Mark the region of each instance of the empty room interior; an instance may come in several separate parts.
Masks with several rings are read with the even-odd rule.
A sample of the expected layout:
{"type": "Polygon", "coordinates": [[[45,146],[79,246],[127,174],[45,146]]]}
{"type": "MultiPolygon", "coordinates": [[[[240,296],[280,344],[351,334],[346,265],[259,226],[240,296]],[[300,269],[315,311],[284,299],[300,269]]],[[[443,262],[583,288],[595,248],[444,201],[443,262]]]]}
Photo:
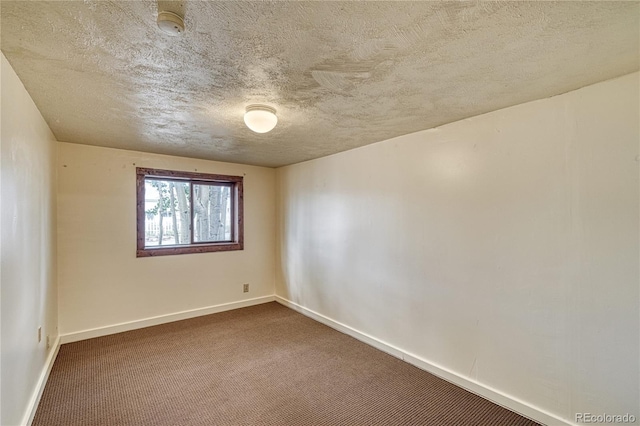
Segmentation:
{"type": "Polygon", "coordinates": [[[0,425],[519,425],[640,424],[640,1],[555,2],[463,1],[382,2],[284,1],[0,1],[1,86],[0,205],[0,425]]]}

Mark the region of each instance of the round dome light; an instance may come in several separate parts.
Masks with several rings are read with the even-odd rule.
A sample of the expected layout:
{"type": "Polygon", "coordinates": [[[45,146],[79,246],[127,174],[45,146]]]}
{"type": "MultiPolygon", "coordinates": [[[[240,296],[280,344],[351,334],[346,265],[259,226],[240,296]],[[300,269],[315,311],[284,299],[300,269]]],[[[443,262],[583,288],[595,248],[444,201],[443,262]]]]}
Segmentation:
{"type": "Polygon", "coordinates": [[[257,133],[266,133],[272,130],[276,125],[278,120],[276,114],[276,109],[263,105],[251,105],[246,108],[246,112],[244,116],[244,121],[249,129],[257,133]]]}
{"type": "Polygon", "coordinates": [[[172,12],[166,11],[161,11],[158,15],[157,24],[160,29],[167,34],[173,36],[177,36],[182,34],[185,29],[184,22],[182,17],[172,12]]]}

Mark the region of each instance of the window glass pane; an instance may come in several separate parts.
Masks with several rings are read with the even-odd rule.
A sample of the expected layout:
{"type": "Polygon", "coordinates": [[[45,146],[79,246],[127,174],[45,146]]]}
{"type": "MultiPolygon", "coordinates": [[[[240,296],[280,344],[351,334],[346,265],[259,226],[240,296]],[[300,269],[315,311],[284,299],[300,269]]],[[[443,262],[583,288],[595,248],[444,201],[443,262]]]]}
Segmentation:
{"type": "Polygon", "coordinates": [[[193,184],[194,222],[194,242],[206,242],[227,241],[231,241],[231,187],[228,185],[210,184],[193,184]]]}
{"type": "Polygon", "coordinates": [[[190,186],[188,182],[151,179],[145,179],[145,247],[190,244],[190,199],[189,190],[190,186]]]}
{"type": "Polygon", "coordinates": [[[244,250],[243,218],[239,216],[242,212],[243,192],[243,177],[145,168],[136,168],[137,232],[137,244],[136,257],[142,257],[239,250],[244,250]]]}

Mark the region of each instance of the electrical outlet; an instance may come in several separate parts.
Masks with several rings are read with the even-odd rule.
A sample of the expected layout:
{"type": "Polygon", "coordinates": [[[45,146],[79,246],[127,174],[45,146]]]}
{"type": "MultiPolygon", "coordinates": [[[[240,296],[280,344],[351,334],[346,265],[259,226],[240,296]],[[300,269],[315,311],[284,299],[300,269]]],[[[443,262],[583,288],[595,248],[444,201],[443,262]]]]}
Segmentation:
{"type": "Polygon", "coordinates": [[[41,342],[42,332],[42,327],[40,327],[42,326],[38,327],[38,343],[41,342]]]}
{"type": "Polygon", "coordinates": [[[48,351],[51,347],[50,341],[50,337],[48,334],[46,337],[46,348],[48,351]]]}
{"type": "Polygon", "coordinates": [[[243,285],[243,292],[245,293],[249,292],[249,285],[250,284],[246,283],[244,284],[243,285]]]}

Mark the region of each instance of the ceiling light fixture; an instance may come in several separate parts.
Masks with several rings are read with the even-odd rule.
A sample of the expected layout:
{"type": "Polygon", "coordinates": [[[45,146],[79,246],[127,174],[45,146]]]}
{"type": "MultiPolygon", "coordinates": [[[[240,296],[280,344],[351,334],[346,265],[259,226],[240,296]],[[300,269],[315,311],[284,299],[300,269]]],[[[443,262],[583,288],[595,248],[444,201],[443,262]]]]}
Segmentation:
{"type": "Polygon", "coordinates": [[[278,121],[276,114],[276,110],[274,108],[264,105],[250,105],[246,107],[246,111],[244,115],[244,121],[249,129],[257,133],[266,133],[272,130],[276,125],[278,121]]]}
{"type": "Polygon", "coordinates": [[[157,26],[165,33],[174,36],[180,35],[184,32],[185,28],[183,18],[177,14],[172,12],[164,11],[158,12],[157,26]]]}

